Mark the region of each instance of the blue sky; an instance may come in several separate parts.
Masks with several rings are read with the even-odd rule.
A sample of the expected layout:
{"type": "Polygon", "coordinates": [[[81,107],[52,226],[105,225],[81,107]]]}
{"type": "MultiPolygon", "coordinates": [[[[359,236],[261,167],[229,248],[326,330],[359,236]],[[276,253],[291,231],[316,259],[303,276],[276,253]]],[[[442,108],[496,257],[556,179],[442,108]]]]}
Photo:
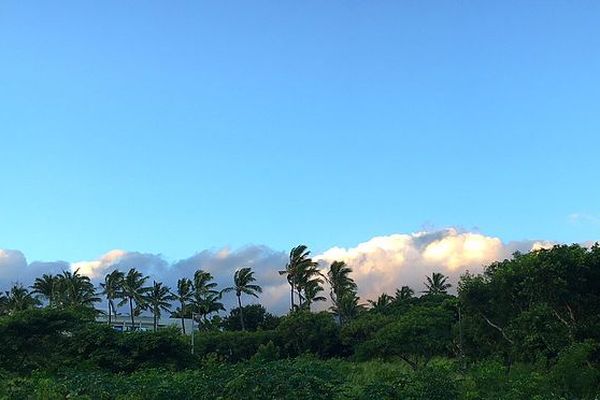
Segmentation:
{"type": "Polygon", "coordinates": [[[181,259],[202,249],[263,243],[281,251],[302,242],[319,252],[334,246],[353,246],[374,236],[455,227],[497,236],[505,240],[539,239],[573,242],[600,239],[600,51],[600,3],[583,1],[519,2],[278,1],[46,2],[8,1],[0,3],[0,248],[21,250],[32,260],[80,260],[93,258],[115,248],[163,254],[169,260],[181,259]]]}

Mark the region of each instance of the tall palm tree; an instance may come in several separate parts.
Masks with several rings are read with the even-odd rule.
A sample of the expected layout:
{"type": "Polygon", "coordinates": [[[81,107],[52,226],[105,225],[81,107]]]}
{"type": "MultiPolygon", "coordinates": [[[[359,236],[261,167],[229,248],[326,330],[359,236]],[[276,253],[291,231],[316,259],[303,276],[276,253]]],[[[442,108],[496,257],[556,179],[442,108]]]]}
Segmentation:
{"type": "Polygon", "coordinates": [[[303,306],[310,311],[312,303],[319,301],[324,301],[327,299],[319,293],[324,291],[322,284],[323,280],[319,278],[315,278],[308,280],[304,286],[304,291],[305,301],[303,306]]]}
{"type": "Polygon", "coordinates": [[[5,313],[11,315],[17,312],[37,307],[41,304],[39,300],[32,295],[22,284],[16,284],[11,287],[10,291],[5,291],[5,300],[3,300],[5,311],[5,313]]]}
{"type": "Polygon", "coordinates": [[[423,293],[430,294],[446,294],[448,289],[453,285],[447,283],[448,277],[440,273],[434,272],[431,277],[426,277],[426,281],[425,283],[426,289],[423,293]]]}
{"type": "Polygon", "coordinates": [[[147,301],[153,315],[154,330],[156,333],[158,326],[158,321],[161,315],[161,311],[169,312],[171,307],[171,300],[174,300],[175,298],[170,292],[170,288],[162,285],[162,283],[154,281],[152,286],[149,292],[147,297],[147,301]]]}
{"type": "Polygon", "coordinates": [[[387,294],[383,293],[375,300],[368,300],[368,302],[371,306],[371,310],[375,312],[383,312],[389,307],[391,303],[393,298],[387,294]]]}
{"type": "Polygon", "coordinates": [[[222,293],[210,293],[202,297],[195,299],[195,301],[192,305],[195,312],[200,316],[203,323],[206,324],[208,323],[208,316],[213,313],[218,312],[226,309],[221,301],[222,297],[222,293]]]}
{"type": "Polygon", "coordinates": [[[55,295],[58,277],[51,274],[43,274],[42,277],[35,278],[34,284],[30,287],[33,289],[31,293],[39,295],[44,300],[48,301],[49,306],[53,306],[55,301],[56,293],[55,295]]]}
{"type": "Polygon", "coordinates": [[[8,300],[7,296],[4,293],[0,293],[0,316],[4,315],[8,313],[8,300]]]}
{"type": "Polygon", "coordinates": [[[364,309],[364,305],[359,304],[359,298],[355,292],[349,291],[351,292],[346,293],[339,298],[337,300],[336,304],[331,308],[334,315],[338,317],[341,325],[342,325],[354,318],[364,309]]]}
{"type": "Polygon", "coordinates": [[[135,327],[134,312],[139,314],[140,310],[146,308],[147,302],[146,295],[149,289],[150,288],[144,286],[144,285],[148,278],[134,268],[133,268],[128,271],[123,280],[121,290],[119,296],[123,300],[119,303],[119,307],[129,302],[132,330],[135,327]]]}
{"type": "Polygon", "coordinates": [[[219,311],[220,309],[224,309],[223,305],[219,302],[220,298],[220,294],[217,289],[216,291],[217,283],[213,282],[213,276],[208,272],[200,269],[195,272],[193,282],[193,299],[189,312],[198,314],[204,322],[206,322],[206,318],[210,313],[219,311]]]}
{"type": "Polygon", "coordinates": [[[80,274],[78,269],[73,272],[67,271],[63,271],[58,277],[58,283],[57,285],[60,296],[61,305],[64,307],[85,307],[92,308],[96,302],[97,302],[101,299],[96,296],[96,290],[89,277],[80,274]]]}
{"type": "Polygon", "coordinates": [[[112,320],[113,313],[116,318],[117,312],[114,302],[119,296],[121,291],[124,278],[124,273],[116,269],[105,276],[105,281],[99,285],[102,289],[102,293],[107,298],[108,324],[110,327],[112,320]]]}
{"type": "Polygon", "coordinates": [[[300,292],[302,288],[298,288],[298,284],[302,285],[302,280],[307,274],[314,273],[318,264],[310,258],[310,251],[307,250],[307,246],[303,245],[299,245],[291,249],[289,256],[289,260],[284,270],[279,271],[279,275],[285,275],[290,286],[290,300],[291,310],[293,310],[295,305],[294,302],[294,293],[297,291],[299,295],[299,302],[302,303],[302,297],[300,292]]]}
{"type": "Polygon", "coordinates": [[[191,280],[187,278],[180,278],[177,283],[177,292],[173,293],[175,300],[179,301],[180,305],[176,310],[175,314],[176,314],[181,318],[182,332],[184,334],[186,333],[185,328],[185,316],[188,303],[192,302],[194,296],[193,289],[193,284],[191,280]]]}
{"type": "Polygon", "coordinates": [[[399,289],[396,289],[395,296],[395,301],[403,302],[413,297],[414,295],[414,290],[408,286],[403,286],[399,289]]]}
{"type": "Polygon", "coordinates": [[[242,331],[245,331],[245,326],[243,314],[243,309],[241,301],[241,297],[242,293],[258,298],[258,294],[262,292],[262,288],[258,285],[252,283],[256,281],[253,270],[249,267],[244,267],[235,271],[234,276],[234,286],[223,289],[223,292],[235,291],[238,301],[238,305],[240,312],[240,319],[242,331]]]}
{"type": "Polygon", "coordinates": [[[357,290],[357,286],[354,280],[350,276],[353,270],[342,261],[334,261],[330,266],[329,270],[327,273],[327,280],[330,286],[330,296],[333,304],[332,309],[335,313],[338,309],[338,318],[341,325],[344,316],[339,312],[345,309],[341,303],[343,297],[351,298],[356,295],[357,290]]]}

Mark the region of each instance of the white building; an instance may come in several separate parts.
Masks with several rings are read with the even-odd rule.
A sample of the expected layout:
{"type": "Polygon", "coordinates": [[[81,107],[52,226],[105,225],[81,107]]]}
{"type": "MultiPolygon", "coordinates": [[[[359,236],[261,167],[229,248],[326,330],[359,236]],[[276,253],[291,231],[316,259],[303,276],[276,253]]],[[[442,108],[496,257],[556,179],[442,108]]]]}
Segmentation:
{"type": "MultiPolygon", "coordinates": [[[[116,316],[111,316],[111,326],[116,330],[121,332],[132,331],[131,317],[128,315],[118,315],[116,316]]],[[[134,318],[135,323],[132,330],[153,331],[154,329],[154,318],[151,316],[138,316],[134,318]]],[[[158,330],[170,327],[175,327],[181,330],[182,324],[180,318],[160,318],[158,321],[158,330]]],[[[189,335],[192,331],[192,320],[184,317],[185,333],[189,335]]],[[[104,315],[101,315],[96,318],[96,322],[108,324],[108,316],[104,315]]]]}

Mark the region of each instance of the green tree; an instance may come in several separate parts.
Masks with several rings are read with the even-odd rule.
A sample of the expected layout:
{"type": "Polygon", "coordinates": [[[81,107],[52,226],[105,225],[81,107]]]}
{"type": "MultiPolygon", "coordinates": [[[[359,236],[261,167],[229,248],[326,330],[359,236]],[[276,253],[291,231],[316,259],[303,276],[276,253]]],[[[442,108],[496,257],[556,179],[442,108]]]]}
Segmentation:
{"type": "Polygon", "coordinates": [[[315,302],[321,301],[325,301],[327,299],[323,296],[319,294],[324,291],[322,285],[323,281],[319,278],[314,278],[309,280],[308,280],[304,286],[304,290],[305,302],[303,303],[303,307],[310,311],[311,305],[315,302]]]}
{"type": "Polygon", "coordinates": [[[48,301],[49,306],[53,306],[55,301],[56,293],[56,288],[58,280],[58,277],[51,274],[43,274],[42,277],[35,278],[34,284],[30,287],[33,289],[31,293],[39,295],[44,300],[48,301]]]}
{"type": "Polygon", "coordinates": [[[403,302],[412,298],[413,298],[414,294],[414,290],[408,286],[402,286],[401,288],[396,290],[395,297],[395,301],[399,302],[403,302]]]}
{"type": "Polygon", "coordinates": [[[153,323],[154,331],[156,332],[158,328],[158,321],[161,315],[161,311],[169,312],[171,307],[171,301],[176,298],[171,294],[169,287],[163,286],[163,284],[159,282],[153,281],[153,284],[148,293],[147,298],[147,302],[150,309],[153,315],[153,323]]]}
{"type": "Polygon", "coordinates": [[[12,315],[18,312],[30,309],[37,307],[41,304],[39,300],[32,295],[22,284],[14,284],[10,290],[5,292],[3,303],[4,311],[7,315],[12,315]]]}
{"type": "Polygon", "coordinates": [[[371,310],[375,312],[384,312],[388,309],[392,302],[393,298],[387,294],[383,293],[375,300],[367,300],[371,307],[371,310]]]}
{"type": "Polygon", "coordinates": [[[355,292],[349,292],[342,295],[342,297],[338,298],[336,302],[331,309],[334,315],[337,316],[341,326],[342,325],[355,318],[364,310],[364,305],[359,304],[359,298],[355,292]]]}
{"type": "Polygon", "coordinates": [[[234,276],[234,286],[223,289],[223,292],[235,291],[237,297],[239,310],[240,310],[240,322],[242,327],[242,331],[245,331],[245,327],[241,297],[242,294],[246,294],[258,298],[258,294],[262,293],[262,289],[259,285],[253,284],[256,280],[253,272],[250,267],[244,267],[235,271],[234,276]]]}
{"type": "Polygon", "coordinates": [[[426,281],[425,283],[426,289],[424,292],[429,295],[446,294],[448,289],[453,285],[447,283],[448,277],[440,273],[434,272],[430,277],[426,277],[426,281]]]}
{"type": "Polygon", "coordinates": [[[176,300],[179,301],[180,305],[177,309],[174,315],[178,315],[181,319],[182,334],[185,334],[185,317],[187,308],[189,303],[193,301],[194,295],[193,288],[193,284],[191,280],[187,278],[180,278],[177,283],[177,292],[173,294],[176,300]]]}
{"type": "Polygon", "coordinates": [[[116,269],[105,276],[104,282],[99,284],[102,289],[102,294],[106,297],[107,301],[107,308],[108,324],[110,327],[112,320],[112,315],[117,316],[117,310],[115,304],[115,300],[119,298],[122,289],[124,278],[124,273],[116,269]]]}
{"type": "Polygon", "coordinates": [[[290,285],[290,308],[292,311],[295,307],[294,297],[297,292],[299,299],[299,306],[302,302],[302,286],[305,281],[317,272],[316,268],[318,264],[311,259],[307,246],[303,245],[299,245],[291,249],[289,256],[289,260],[284,270],[279,271],[279,275],[285,275],[289,285],[290,285]]]}
{"type": "Polygon", "coordinates": [[[331,264],[327,274],[327,281],[330,286],[330,297],[333,305],[331,309],[338,318],[341,325],[345,319],[352,318],[349,316],[347,317],[343,312],[348,311],[353,315],[358,312],[358,297],[356,296],[357,286],[353,279],[350,276],[353,270],[342,261],[335,261],[331,264]]]}
{"type": "Polygon", "coordinates": [[[63,308],[70,307],[94,308],[94,304],[101,300],[96,294],[96,290],[89,277],[80,274],[78,269],[72,272],[70,271],[64,271],[57,276],[55,287],[56,302],[58,306],[63,308]]]}
{"type": "Polygon", "coordinates": [[[119,297],[122,299],[119,306],[129,303],[132,330],[135,329],[135,321],[134,317],[137,310],[144,309],[147,305],[147,295],[149,288],[144,286],[149,276],[145,276],[140,272],[134,268],[131,268],[123,279],[121,291],[119,297]]]}

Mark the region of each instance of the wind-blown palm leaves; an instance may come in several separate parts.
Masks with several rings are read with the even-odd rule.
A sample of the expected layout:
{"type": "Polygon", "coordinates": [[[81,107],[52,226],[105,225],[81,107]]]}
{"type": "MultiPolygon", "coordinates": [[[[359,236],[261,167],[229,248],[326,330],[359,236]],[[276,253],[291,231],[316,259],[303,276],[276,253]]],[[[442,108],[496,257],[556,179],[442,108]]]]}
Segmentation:
{"type": "Polygon", "coordinates": [[[440,273],[434,272],[431,277],[426,277],[426,283],[425,281],[426,290],[423,292],[430,295],[442,294],[446,294],[448,289],[453,285],[447,283],[448,277],[440,273]]]}
{"type": "Polygon", "coordinates": [[[207,316],[224,308],[221,302],[220,304],[221,294],[216,288],[218,283],[213,282],[213,276],[208,272],[200,269],[195,272],[193,282],[193,297],[190,309],[190,311],[197,314],[201,317],[202,321],[206,322],[207,316]]]}
{"type": "Polygon", "coordinates": [[[403,302],[412,298],[413,298],[414,294],[414,290],[412,289],[408,286],[402,286],[401,288],[396,290],[395,295],[395,301],[399,302],[403,302]]]}
{"type": "Polygon", "coordinates": [[[154,281],[153,285],[150,289],[146,300],[149,307],[153,315],[153,321],[154,331],[157,331],[158,325],[158,321],[161,315],[161,311],[169,312],[171,307],[170,301],[174,299],[174,297],[171,293],[169,287],[165,286],[161,283],[154,281]]]}
{"type": "Polygon", "coordinates": [[[309,281],[313,279],[320,274],[317,267],[318,263],[314,261],[309,257],[310,253],[305,245],[299,245],[299,246],[292,248],[289,255],[289,260],[284,270],[279,271],[279,275],[286,275],[286,277],[290,286],[290,302],[291,310],[295,309],[295,293],[297,293],[299,305],[301,307],[306,298],[304,291],[309,281]]]}
{"type": "Polygon", "coordinates": [[[96,302],[100,301],[100,298],[96,296],[96,291],[94,286],[89,277],[80,274],[78,269],[73,272],[65,271],[58,277],[58,291],[60,298],[61,306],[66,307],[93,307],[96,302]]]}
{"type": "Polygon", "coordinates": [[[149,276],[145,276],[140,272],[134,268],[133,268],[128,271],[123,280],[119,296],[123,300],[117,305],[121,306],[128,303],[129,304],[132,328],[134,330],[135,323],[134,316],[147,307],[147,302],[146,295],[149,289],[144,285],[149,276]]]}
{"type": "Polygon", "coordinates": [[[185,318],[186,312],[188,305],[192,301],[194,297],[193,288],[193,284],[191,280],[187,278],[180,278],[177,283],[177,289],[176,293],[173,293],[175,300],[179,301],[180,305],[176,310],[174,314],[180,317],[181,319],[182,332],[185,334],[185,318]]]}
{"type": "Polygon", "coordinates": [[[6,314],[11,315],[17,312],[37,307],[37,306],[41,305],[40,301],[29,292],[28,289],[20,284],[14,284],[10,290],[5,292],[3,296],[0,296],[0,314],[6,314]]]}
{"type": "Polygon", "coordinates": [[[102,294],[106,297],[107,301],[107,307],[108,325],[112,325],[111,324],[113,314],[116,318],[117,312],[116,307],[114,302],[120,295],[122,288],[124,277],[124,273],[118,270],[115,270],[110,273],[106,275],[103,283],[100,283],[100,287],[102,288],[102,294]]]}
{"type": "Polygon", "coordinates": [[[224,289],[223,292],[235,291],[237,297],[239,310],[240,310],[240,319],[242,330],[245,331],[245,326],[243,314],[243,309],[241,301],[241,295],[245,294],[259,298],[258,297],[258,293],[262,293],[262,288],[258,285],[252,283],[256,281],[254,277],[254,273],[249,266],[235,270],[234,277],[234,286],[224,289]]]}
{"type": "Polygon", "coordinates": [[[94,286],[88,277],[80,274],[78,269],[73,272],[65,271],[58,275],[44,274],[41,278],[37,278],[32,286],[32,294],[37,294],[43,299],[47,301],[51,307],[63,308],[70,307],[81,307],[92,308],[95,302],[100,300],[96,295],[96,291],[94,286]]]}
{"type": "Polygon", "coordinates": [[[323,281],[321,278],[313,278],[308,281],[304,286],[304,292],[305,302],[303,303],[303,307],[310,311],[311,305],[315,302],[322,301],[326,301],[326,298],[319,294],[325,290],[322,285],[323,281]]]}
{"type": "Polygon", "coordinates": [[[355,282],[350,276],[352,269],[342,261],[334,261],[330,266],[327,276],[327,280],[330,286],[330,297],[333,304],[331,309],[338,318],[341,324],[357,315],[362,308],[358,303],[357,286],[355,282]]]}
{"type": "Polygon", "coordinates": [[[371,310],[375,312],[383,312],[387,310],[391,304],[393,299],[394,298],[385,293],[383,293],[375,300],[367,300],[371,307],[371,310]]]}
{"type": "Polygon", "coordinates": [[[34,284],[30,287],[33,289],[30,293],[36,294],[44,300],[48,301],[49,306],[53,306],[55,301],[58,277],[51,274],[43,274],[42,277],[35,278],[34,284]]]}

